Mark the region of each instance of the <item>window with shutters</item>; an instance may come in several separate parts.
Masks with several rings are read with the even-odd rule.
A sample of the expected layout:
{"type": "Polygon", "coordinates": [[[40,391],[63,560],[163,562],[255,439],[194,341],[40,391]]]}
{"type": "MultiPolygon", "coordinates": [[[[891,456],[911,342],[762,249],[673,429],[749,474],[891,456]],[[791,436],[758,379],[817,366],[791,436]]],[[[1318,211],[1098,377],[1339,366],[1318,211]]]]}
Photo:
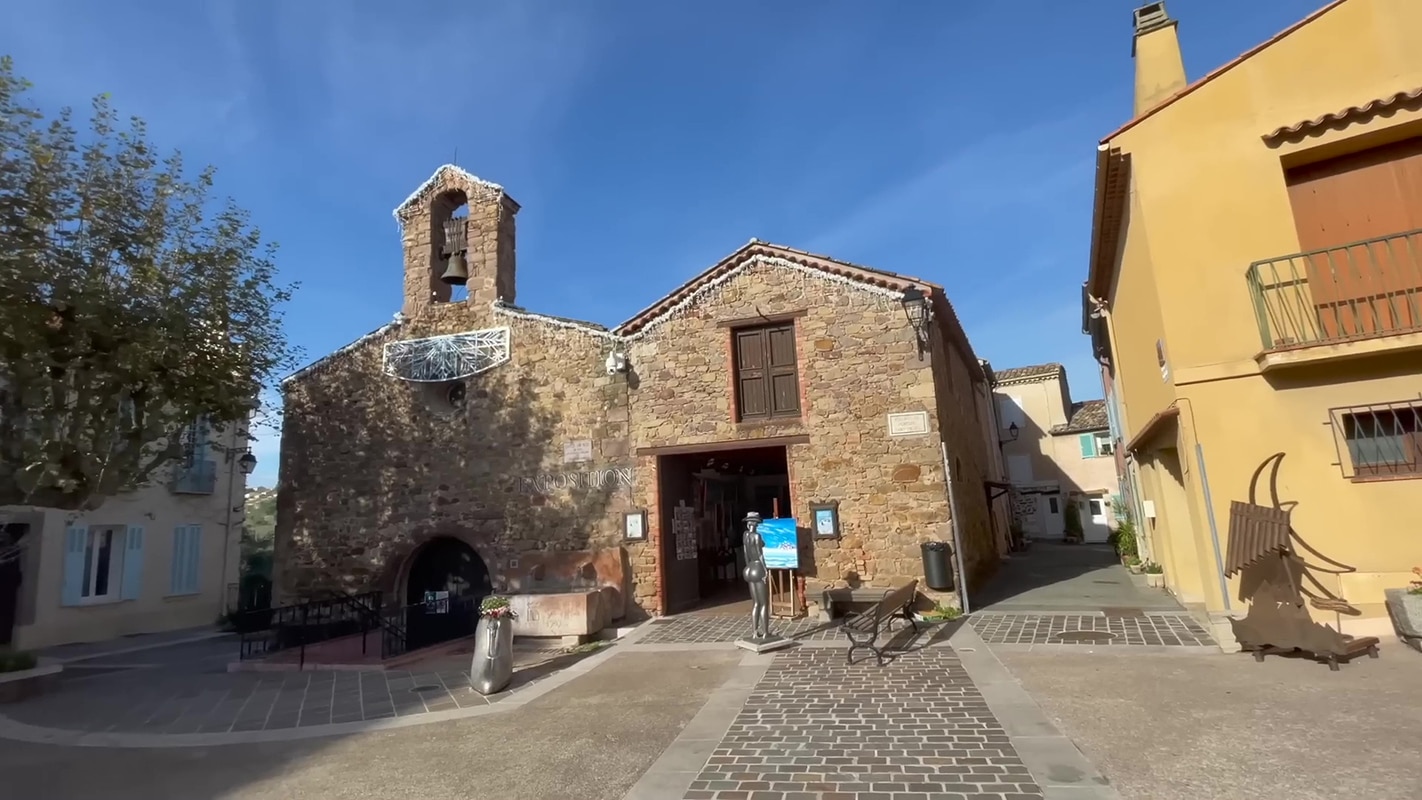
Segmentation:
{"type": "Polygon", "coordinates": [[[762,326],[738,328],[732,330],[736,405],[738,421],[798,418],[801,414],[794,326],[793,321],[762,326]]]}

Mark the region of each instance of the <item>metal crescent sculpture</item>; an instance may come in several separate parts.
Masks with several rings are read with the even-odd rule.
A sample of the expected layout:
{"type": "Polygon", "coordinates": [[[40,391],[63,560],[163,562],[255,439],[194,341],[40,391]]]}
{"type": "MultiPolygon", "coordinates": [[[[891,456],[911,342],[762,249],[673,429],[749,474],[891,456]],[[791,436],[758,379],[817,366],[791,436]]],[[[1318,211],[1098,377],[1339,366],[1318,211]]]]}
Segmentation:
{"type": "Polygon", "coordinates": [[[1289,542],[1299,550],[1305,551],[1330,566],[1308,563],[1295,551],[1288,554],[1289,558],[1299,566],[1297,577],[1307,580],[1316,590],[1300,585],[1294,587],[1297,592],[1317,609],[1353,615],[1361,614],[1359,610],[1324,586],[1313,572],[1341,575],[1356,572],[1356,568],[1331,559],[1311,546],[1292,528],[1291,513],[1297,502],[1284,503],[1280,501],[1278,486],[1279,474],[1285,453],[1279,451],[1266,459],[1256,468],[1250,480],[1249,503],[1259,505],[1257,498],[1259,480],[1266,468],[1270,470],[1268,486],[1270,507],[1282,511],[1289,516],[1288,533],[1289,542]]]}

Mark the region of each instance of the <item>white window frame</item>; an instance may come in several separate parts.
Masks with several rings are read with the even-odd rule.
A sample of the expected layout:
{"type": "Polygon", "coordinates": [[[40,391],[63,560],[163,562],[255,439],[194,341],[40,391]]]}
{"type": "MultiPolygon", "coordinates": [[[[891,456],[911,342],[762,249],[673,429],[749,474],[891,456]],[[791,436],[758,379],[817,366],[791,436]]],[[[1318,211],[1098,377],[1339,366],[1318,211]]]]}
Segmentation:
{"type": "Polygon", "coordinates": [[[97,605],[121,602],[122,597],[122,584],[124,576],[124,562],[127,550],[127,525],[91,525],[88,529],[85,545],[85,574],[78,602],[82,605],[97,605]],[[105,595],[94,595],[93,591],[97,584],[99,561],[97,544],[101,535],[106,532],[110,534],[109,548],[108,583],[105,595]]]}
{"type": "Polygon", "coordinates": [[[1114,456],[1114,439],[1109,431],[1102,432],[1093,432],[1096,453],[1096,457],[1110,457],[1114,456]]]}

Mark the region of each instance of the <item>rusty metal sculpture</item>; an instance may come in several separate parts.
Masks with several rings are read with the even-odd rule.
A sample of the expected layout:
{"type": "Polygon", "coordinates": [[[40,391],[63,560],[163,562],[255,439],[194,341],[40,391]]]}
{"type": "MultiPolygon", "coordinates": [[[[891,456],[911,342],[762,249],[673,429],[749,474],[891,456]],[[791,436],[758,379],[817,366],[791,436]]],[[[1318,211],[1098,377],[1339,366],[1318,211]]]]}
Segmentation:
{"type": "Polygon", "coordinates": [[[1280,452],[1262,462],[1251,478],[1248,502],[1232,501],[1225,569],[1227,578],[1241,573],[1241,598],[1250,600],[1249,612],[1243,619],[1231,618],[1231,626],[1242,649],[1252,652],[1256,661],[1263,661],[1267,653],[1300,653],[1329,664],[1330,670],[1337,671],[1340,663],[1364,653],[1377,659],[1379,639],[1372,637],[1353,637],[1312,619],[1305,605],[1305,600],[1316,608],[1344,614],[1359,614],[1347,601],[1331,592],[1313,575],[1314,571],[1335,574],[1353,572],[1354,568],[1328,558],[1304,542],[1292,528],[1290,518],[1294,503],[1282,504],[1278,496],[1278,472],[1285,453],[1280,452]],[[1270,507],[1257,503],[1258,479],[1270,465],[1270,507]],[[1310,564],[1298,555],[1296,546],[1333,567],[1310,564]],[[1314,590],[1304,585],[1305,579],[1314,585],[1314,590]]]}

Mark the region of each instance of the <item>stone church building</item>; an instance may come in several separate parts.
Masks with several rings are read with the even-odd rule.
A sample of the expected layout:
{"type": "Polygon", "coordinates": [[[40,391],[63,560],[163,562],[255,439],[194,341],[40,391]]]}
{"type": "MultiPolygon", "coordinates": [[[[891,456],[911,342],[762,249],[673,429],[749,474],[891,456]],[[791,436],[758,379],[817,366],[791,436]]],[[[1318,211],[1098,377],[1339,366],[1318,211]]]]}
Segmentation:
{"type": "Polygon", "coordinates": [[[500,187],[445,165],[396,210],[404,250],[404,306],[394,321],[287,378],[277,517],[275,582],[281,601],[376,589],[406,604],[458,577],[467,592],[535,590],[571,564],[564,583],[613,583],[628,619],[675,613],[745,596],[739,577],[740,521],[748,511],[797,520],[799,562],[784,591],[811,612],[825,587],[884,586],[923,576],[921,541],[959,542],[957,569],[973,587],[997,565],[988,490],[990,412],[978,399],[985,376],[943,290],[931,283],[753,240],[614,329],[522,309],[516,305],[516,202],[500,187]],[[467,298],[455,299],[447,277],[458,283],[467,272],[467,298]]]}

